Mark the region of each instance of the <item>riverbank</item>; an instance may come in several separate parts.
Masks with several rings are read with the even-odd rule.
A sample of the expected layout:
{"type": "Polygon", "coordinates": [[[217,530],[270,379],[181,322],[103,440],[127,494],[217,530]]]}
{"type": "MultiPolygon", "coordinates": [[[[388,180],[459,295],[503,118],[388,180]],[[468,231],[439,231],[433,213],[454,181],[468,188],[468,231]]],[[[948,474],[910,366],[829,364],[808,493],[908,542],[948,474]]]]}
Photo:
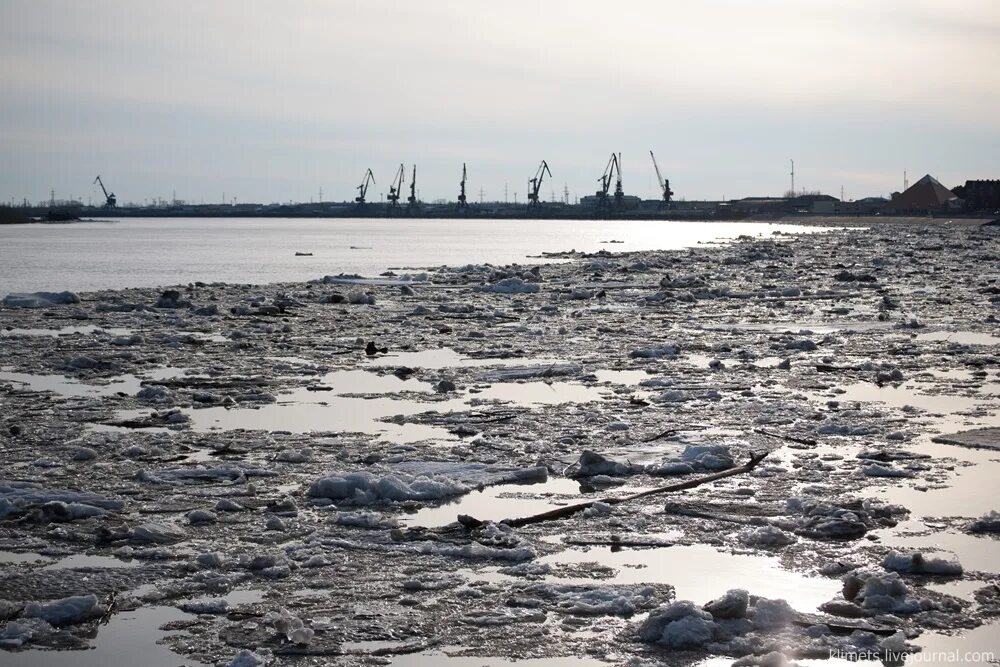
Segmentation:
{"type": "Polygon", "coordinates": [[[258,285],[181,283],[180,287],[92,291],[40,309],[0,309],[0,429],[6,465],[0,485],[0,613],[5,665],[78,664],[79,656],[107,654],[126,632],[145,665],[227,664],[240,649],[257,653],[240,664],[301,664],[303,654],[330,664],[469,665],[532,657],[547,665],[721,664],[778,650],[804,664],[846,664],[817,656],[893,657],[910,650],[991,650],[1000,581],[1000,543],[992,534],[998,459],[1000,233],[993,228],[883,221],[857,228],[739,238],[733,242],[665,250],[554,252],[551,264],[415,266],[386,275],[258,285]],[[590,507],[569,517],[512,528],[504,520],[683,482],[735,468],[766,451],[754,469],[682,492],[590,507]],[[50,600],[96,595],[58,607],[69,615],[57,620],[50,600]],[[90,646],[94,652],[53,652],[90,646]]]}

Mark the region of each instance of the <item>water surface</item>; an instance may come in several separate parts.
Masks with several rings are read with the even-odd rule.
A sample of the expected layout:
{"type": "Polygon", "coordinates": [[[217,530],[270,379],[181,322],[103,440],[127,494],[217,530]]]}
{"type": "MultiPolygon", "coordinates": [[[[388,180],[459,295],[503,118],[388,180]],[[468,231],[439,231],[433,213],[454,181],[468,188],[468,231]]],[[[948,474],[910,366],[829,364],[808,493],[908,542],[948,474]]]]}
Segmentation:
{"type": "Polygon", "coordinates": [[[242,283],[265,283],[306,280],[343,272],[371,277],[391,268],[487,263],[539,263],[531,255],[564,250],[620,252],[657,249],[677,249],[704,243],[732,240],[741,235],[768,236],[774,232],[810,233],[820,228],[767,223],[564,220],[449,220],[198,218],[125,218],[70,224],[3,225],[0,229],[0,297],[9,292],[71,290],[80,292],[107,289],[185,284],[194,281],[242,283]],[[310,252],[313,256],[296,256],[295,252],[310,252]]]}

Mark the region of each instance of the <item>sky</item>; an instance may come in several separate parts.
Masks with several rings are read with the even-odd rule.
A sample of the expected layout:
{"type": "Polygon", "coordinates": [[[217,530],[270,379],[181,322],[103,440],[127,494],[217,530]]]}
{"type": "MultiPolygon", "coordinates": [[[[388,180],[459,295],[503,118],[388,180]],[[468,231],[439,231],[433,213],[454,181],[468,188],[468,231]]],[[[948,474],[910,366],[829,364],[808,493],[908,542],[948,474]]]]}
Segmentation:
{"type": "Polygon", "coordinates": [[[416,167],[420,199],[456,198],[463,163],[467,164],[470,199],[524,201],[528,181],[544,158],[553,172],[540,189],[543,198],[592,195],[611,153],[621,151],[625,192],[652,199],[659,195],[650,149],[678,199],[710,199],[781,195],[790,185],[790,159],[795,161],[795,187],[853,199],[902,190],[904,169],[912,182],[929,172],[950,188],[976,178],[1000,178],[1000,3],[996,0],[620,0],[614,3],[585,0],[451,0],[125,1],[1,0],[0,16],[0,202],[57,198],[99,199],[94,177],[99,174],[122,203],[174,198],[195,202],[275,202],[352,199],[367,167],[376,175],[368,199],[383,197],[400,163],[416,167]]]}

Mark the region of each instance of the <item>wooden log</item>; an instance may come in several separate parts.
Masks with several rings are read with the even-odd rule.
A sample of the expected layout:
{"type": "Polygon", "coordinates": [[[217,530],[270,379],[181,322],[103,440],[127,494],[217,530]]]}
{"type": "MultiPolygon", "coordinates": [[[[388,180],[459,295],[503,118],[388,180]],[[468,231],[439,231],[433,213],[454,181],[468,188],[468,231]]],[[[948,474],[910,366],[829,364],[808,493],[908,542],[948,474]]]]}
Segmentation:
{"type": "Polygon", "coordinates": [[[613,497],[565,506],[531,516],[512,519],[506,519],[501,522],[512,527],[520,527],[548,521],[566,518],[591,507],[596,503],[600,502],[611,505],[616,505],[652,496],[686,490],[727,477],[750,472],[767,456],[768,452],[758,454],[751,454],[749,462],[744,465],[682,482],[637,493],[623,497],[613,497]]]}

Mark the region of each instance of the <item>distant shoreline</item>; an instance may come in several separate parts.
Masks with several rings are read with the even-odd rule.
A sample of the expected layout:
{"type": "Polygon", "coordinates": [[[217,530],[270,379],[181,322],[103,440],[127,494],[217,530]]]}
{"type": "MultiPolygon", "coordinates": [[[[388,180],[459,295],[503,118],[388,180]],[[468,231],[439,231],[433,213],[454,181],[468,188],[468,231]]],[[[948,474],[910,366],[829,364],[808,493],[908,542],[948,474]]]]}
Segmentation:
{"type": "MultiPolygon", "coordinates": [[[[699,217],[695,216],[665,218],[659,217],[597,218],[612,221],[616,220],[627,221],[722,223],[742,222],[770,222],[784,224],[806,225],[863,226],[875,224],[926,224],[981,225],[995,220],[993,216],[971,217],[964,216],[940,217],[829,215],[810,215],[797,214],[784,216],[772,215],[754,215],[738,218],[699,217]]],[[[493,220],[534,220],[544,222],[548,220],[564,220],[568,218],[528,218],[492,217],[455,218],[445,217],[386,217],[372,216],[356,218],[381,222],[390,221],[429,220],[481,221],[486,222],[493,220]]],[[[0,221],[1,226],[34,225],[64,225],[98,223],[112,223],[116,220],[110,216],[106,218],[83,217],[72,220],[47,220],[34,218],[14,221],[0,221]]],[[[151,220],[184,218],[189,219],[220,220],[238,219],[243,216],[223,215],[186,215],[172,216],[156,215],[148,216],[129,215],[120,217],[151,220]]],[[[309,219],[335,221],[353,219],[341,216],[311,216],[307,218],[296,216],[288,216],[283,219],[294,220],[309,219]]],[[[272,218],[281,218],[281,216],[246,216],[245,219],[272,218]]],[[[569,218],[591,221],[595,218],[569,218]]]]}

